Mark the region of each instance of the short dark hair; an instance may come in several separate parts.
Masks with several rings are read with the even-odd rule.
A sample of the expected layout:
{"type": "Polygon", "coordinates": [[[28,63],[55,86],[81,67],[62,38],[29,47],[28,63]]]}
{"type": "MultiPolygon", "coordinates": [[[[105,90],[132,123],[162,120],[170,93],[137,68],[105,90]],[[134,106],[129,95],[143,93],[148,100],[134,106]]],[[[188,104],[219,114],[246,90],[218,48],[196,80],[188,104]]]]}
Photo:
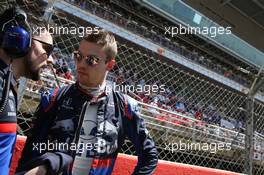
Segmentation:
{"type": "Polygon", "coordinates": [[[107,61],[111,61],[110,60],[115,58],[117,54],[117,44],[114,35],[110,32],[107,31],[103,29],[101,29],[97,32],[94,32],[83,37],[83,41],[84,39],[85,41],[95,43],[99,45],[103,46],[103,50],[105,51],[107,57],[106,58],[107,61]]]}

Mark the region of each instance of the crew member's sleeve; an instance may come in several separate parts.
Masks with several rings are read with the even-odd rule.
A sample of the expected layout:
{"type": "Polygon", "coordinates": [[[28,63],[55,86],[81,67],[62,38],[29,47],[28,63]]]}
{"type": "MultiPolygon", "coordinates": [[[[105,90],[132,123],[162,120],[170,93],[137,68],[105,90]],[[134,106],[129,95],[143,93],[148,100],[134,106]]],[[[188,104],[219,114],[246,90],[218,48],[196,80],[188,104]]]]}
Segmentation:
{"type": "Polygon", "coordinates": [[[136,151],[138,158],[138,162],[133,173],[133,175],[149,175],[153,173],[157,165],[158,159],[158,155],[156,147],[154,142],[145,126],[143,119],[140,117],[139,112],[140,114],[139,107],[137,101],[132,98],[128,96],[125,99],[125,117],[123,117],[123,126],[125,133],[133,144],[136,150],[136,151]]]}
{"type": "Polygon", "coordinates": [[[54,106],[56,102],[58,89],[55,90],[45,91],[41,94],[41,100],[39,105],[34,115],[35,121],[32,123],[34,124],[27,139],[18,167],[17,172],[25,172],[35,167],[42,165],[46,165],[49,174],[57,174],[61,172],[67,171],[72,161],[72,157],[66,153],[57,151],[58,152],[47,152],[46,150],[40,151],[41,144],[47,143],[48,137],[48,132],[52,125],[54,121],[55,115],[55,110],[54,106]]]}

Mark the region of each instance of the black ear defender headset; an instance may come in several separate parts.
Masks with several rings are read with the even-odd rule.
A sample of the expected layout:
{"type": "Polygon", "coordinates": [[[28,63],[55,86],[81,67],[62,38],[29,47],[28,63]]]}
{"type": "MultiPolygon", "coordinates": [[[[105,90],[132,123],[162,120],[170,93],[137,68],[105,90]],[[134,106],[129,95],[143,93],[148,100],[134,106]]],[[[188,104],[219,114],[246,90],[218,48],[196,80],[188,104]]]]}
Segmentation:
{"type": "Polygon", "coordinates": [[[0,46],[11,59],[11,61],[8,68],[7,75],[5,78],[6,80],[5,87],[3,87],[2,98],[0,104],[0,113],[2,113],[5,107],[8,100],[8,94],[9,94],[11,78],[13,73],[11,68],[13,59],[24,58],[22,57],[26,56],[31,46],[31,40],[32,38],[31,33],[32,35],[31,29],[27,21],[27,17],[26,13],[22,10],[16,7],[12,7],[4,11],[0,16],[0,46]]]}

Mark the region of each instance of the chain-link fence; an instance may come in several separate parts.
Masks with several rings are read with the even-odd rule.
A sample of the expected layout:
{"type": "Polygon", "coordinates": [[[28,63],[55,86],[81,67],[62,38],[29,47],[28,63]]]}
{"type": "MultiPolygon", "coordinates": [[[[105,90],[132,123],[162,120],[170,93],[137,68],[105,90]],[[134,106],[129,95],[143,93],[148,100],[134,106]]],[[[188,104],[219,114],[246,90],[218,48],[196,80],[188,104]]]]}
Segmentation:
{"type": "MultiPolygon", "coordinates": [[[[264,173],[264,138],[263,117],[264,109],[263,102],[257,101],[252,101],[254,109],[253,119],[253,123],[246,124],[250,115],[247,106],[248,102],[250,101],[245,93],[234,90],[228,86],[212,80],[185,67],[170,61],[162,55],[162,49],[155,52],[149,50],[117,36],[118,48],[117,64],[108,78],[109,83],[116,85],[122,85],[134,93],[129,92],[133,97],[140,101],[141,111],[141,116],[144,118],[151,135],[153,136],[159,152],[159,159],[227,170],[241,173],[245,172],[248,155],[253,162],[253,174],[260,175],[264,173]],[[254,147],[251,155],[248,154],[250,147],[246,148],[245,137],[250,133],[254,134],[253,141],[250,146],[254,147]],[[254,124],[253,131],[245,130],[250,128],[254,124]]],[[[53,88],[58,85],[51,70],[47,69],[42,73],[41,81],[35,82],[21,78],[19,88],[20,96],[19,101],[20,101],[18,117],[19,133],[25,136],[31,126],[32,116],[39,102],[39,95],[42,90],[49,88],[53,88]]],[[[56,8],[47,8],[47,4],[41,1],[20,0],[11,2],[6,0],[0,3],[0,7],[6,7],[14,4],[19,6],[37,18],[42,18],[49,21],[49,25],[54,26],[72,27],[87,26],[95,27],[94,25],[78,18],[73,14],[68,14],[56,8]]],[[[61,86],[73,82],[65,74],[69,73],[75,76],[74,67],[74,63],[71,57],[72,51],[77,47],[80,40],[80,36],[71,34],[67,35],[54,35],[55,44],[56,48],[53,55],[54,59],[58,62],[57,75],[61,86]],[[60,63],[60,60],[65,60],[65,63],[60,63]]],[[[89,7],[86,15],[105,17],[105,19],[111,18],[111,14],[102,16],[104,8],[96,8],[99,11],[94,10],[96,5],[101,6],[91,1],[86,1],[89,7]]],[[[128,154],[135,154],[133,147],[128,140],[123,146],[122,151],[128,154]]],[[[81,10],[77,3],[73,4],[67,3],[68,7],[81,10]]]]}

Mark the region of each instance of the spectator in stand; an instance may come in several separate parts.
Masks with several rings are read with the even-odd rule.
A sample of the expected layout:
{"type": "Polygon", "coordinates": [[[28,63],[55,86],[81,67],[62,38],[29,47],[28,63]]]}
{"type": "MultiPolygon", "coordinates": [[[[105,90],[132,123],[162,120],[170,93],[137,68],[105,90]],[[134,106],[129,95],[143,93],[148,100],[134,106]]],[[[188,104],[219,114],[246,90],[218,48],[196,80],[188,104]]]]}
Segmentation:
{"type": "Polygon", "coordinates": [[[175,106],[176,111],[181,112],[185,112],[186,110],[185,103],[184,105],[183,99],[181,96],[176,103],[175,106]]]}
{"type": "Polygon", "coordinates": [[[80,0],[79,4],[80,8],[85,9],[86,9],[86,0],[80,0]]]}
{"type": "Polygon", "coordinates": [[[224,74],[225,77],[230,78],[232,75],[232,71],[230,69],[229,71],[225,71],[224,74]]]}
{"type": "Polygon", "coordinates": [[[196,107],[195,110],[194,117],[198,120],[202,120],[203,119],[203,115],[202,108],[200,107],[196,107]]]}
{"type": "Polygon", "coordinates": [[[202,120],[207,123],[209,123],[209,119],[210,120],[207,114],[207,113],[204,112],[203,115],[202,120]]]}
{"type": "Polygon", "coordinates": [[[171,106],[173,111],[175,110],[175,105],[177,101],[177,99],[176,95],[172,92],[170,95],[169,97],[168,95],[169,101],[167,105],[171,106]]]}
{"type": "Polygon", "coordinates": [[[123,68],[119,68],[118,71],[118,75],[124,75],[124,71],[123,68]]]}
{"type": "Polygon", "coordinates": [[[68,80],[73,80],[73,77],[69,69],[63,74],[63,78],[67,79],[68,80]]]}
{"type": "Polygon", "coordinates": [[[203,65],[205,65],[205,60],[203,55],[200,55],[198,59],[198,62],[203,65]]]}
{"type": "Polygon", "coordinates": [[[54,60],[55,58],[55,63],[54,66],[56,67],[53,67],[57,70],[61,68],[63,64],[63,59],[61,55],[57,53],[55,54],[53,55],[55,55],[54,60]]]}
{"type": "Polygon", "coordinates": [[[222,118],[221,113],[217,111],[214,111],[212,117],[212,122],[215,124],[220,126],[222,118]]]}
{"type": "Polygon", "coordinates": [[[122,74],[118,74],[120,75],[117,75],[116,79],[116,83],[121,85],[122,84],[124,83],[125,79],[124,80],[124,75],[122,74]]]}
{"type": "Polygon", "coordinates": [[[239,132],[243,132],[243,125],[242,121],[238,120],[236,120],[235,129],[239,132]]]}
{"type": "Polygon", "coordinates": [[[216,110],[214,106],[212,105],[213,104],[209,105],[205,111],[205,115],[206,114],[208,119],[208,123],[213,124],[212,119],[214,117],[212,117],[214,114],[216,110]]]}
{"type": "Polygon", "coordinates": [[[129,78],[127,82],[129,84],[127,85],[134,86],[134,88],[136,84],[135,80],[134,82],[132,78],[129,78]]]}
{"type": "MultiPolygon", "coordinates": [[[[158,110],[154,108],[149,107],[151,108],[149,110],[154,118],[155,117],[156,117],[158,113],[158,110]]],[[[152,102],[149,104],[154,107],[158,107],[158,98],[154,98],[152,102]]]]}
{"type": "Polygon", "coordinates": [[[165,90],[165,95],[169,98],[172,94],[172,92],[168,86],[165,90]]]}
{"type": "Polygon", "coordinates": [[[148,98],[149,97],[143,94],[139,94],[140,98],[142,99],[143,103],[150,103],[150,99],[148,98]]]}
{"type": "Polygon", "coordinates": [[[128,79],[130,77],[131,73],[130,74],[131,71],[130,70],[126,70],[124,74],[125,79],[128,79]]]}
{"type": "Polygon", "coordinates": [[[145,80],[143,79],[142,78],[139,82],[139,86],[143,87],[141,88],[143,89],[145,85],[145,80]]]}
{"type": "MultiPolygon", "coordinates": [[[[138,77],[139,79],[138,74],[139,73],[134,73],[132,77],[133,78],[133,82],[134,80],[137,84],[138,82],[138,77]]],[[[136,72],[135,70],[134,72],[136,72]]]]}
{"type": "Polygon", "coordinates": [[[193,51],[188,53],[187,54],[187,58],[193,59],[196,63],[198,60],[198,53],[194,48],[193,51]]]}
{"type": "Polygon", "coordinates": [[[189,112],[190,117],[194,118],[195,112],[196,112],[195,109],[194,104],[191,104],[187,110],[188,114],[189,112]]]}
{"type": "Polygon", "coordinates": [[[61,69],[62,73],[66,73],[68,70],[68,65],[65,59],[61,59],[63,60],[61,69]]]}
{"type": "Polygon", "coordinates": [[[158,98],[160,103],[162,104],[166,104],[167,102],[167,98],[165,96],[165,92],[161,92],[157,95],[157,99],[158,98]]]}

